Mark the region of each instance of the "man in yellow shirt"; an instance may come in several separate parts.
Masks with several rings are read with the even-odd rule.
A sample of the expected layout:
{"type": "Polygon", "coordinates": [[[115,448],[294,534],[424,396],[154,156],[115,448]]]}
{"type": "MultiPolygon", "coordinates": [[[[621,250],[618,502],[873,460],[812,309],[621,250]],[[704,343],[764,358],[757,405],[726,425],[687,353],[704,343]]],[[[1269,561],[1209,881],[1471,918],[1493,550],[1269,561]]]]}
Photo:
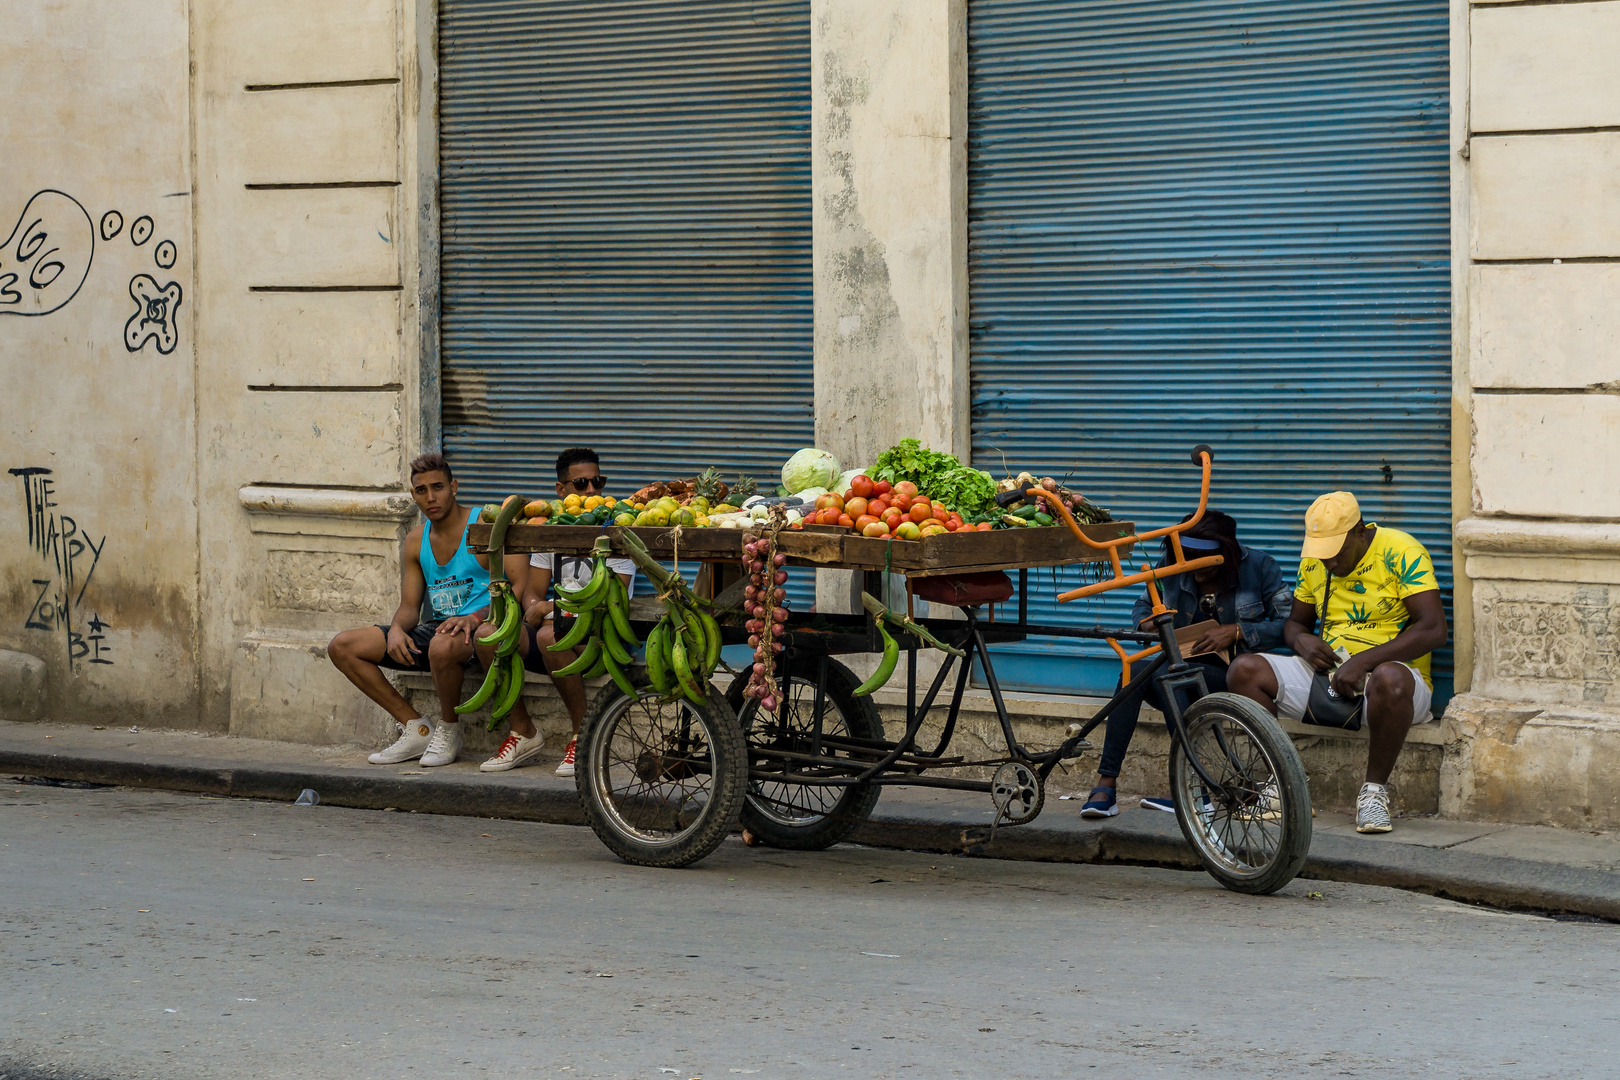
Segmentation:
{"type": "Polygon", "coordinates": [[[1431,719],[1430,653],[1446,644],[1448,632],[1436,576],[1427,550],[1406,532],[1364,521],[1356,498],[1348,492],[1332,492],[1317,499],[1305,515],[1306,533],[1291,612],[1283,628],[1283,640],[1294,656],[1252,653],[1237,657],[1228,672],[1228,689],[1257,701],[1274,713],[1297,721],[1303,719],[1316,673],[1330,673],[1331,688],[1341,698],[1365,697],[1363,714],[1369,730],[1369,754],[1364,783],[1357,799],[1357,831],[1378,834],[1392,830],[1387,783],[1411,726],[1431,719]]]}

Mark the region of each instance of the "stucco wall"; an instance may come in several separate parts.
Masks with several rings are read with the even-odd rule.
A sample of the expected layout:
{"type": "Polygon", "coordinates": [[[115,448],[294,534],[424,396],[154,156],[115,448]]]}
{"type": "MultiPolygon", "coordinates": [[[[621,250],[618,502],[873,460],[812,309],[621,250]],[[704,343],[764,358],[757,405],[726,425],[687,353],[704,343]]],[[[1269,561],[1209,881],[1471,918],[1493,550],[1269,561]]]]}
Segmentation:
{"type": "Polygon", "coordinates": [[[32,654],[47,664],[44,718],[188,726],[196,720],[197,521],[194,404],[195,305],[186,5],[183,0],[62,0],[10,4],[0,58],[0,285],[0,360],[4,373],[4,490],[0,500],[0,648],[32,654]]]}

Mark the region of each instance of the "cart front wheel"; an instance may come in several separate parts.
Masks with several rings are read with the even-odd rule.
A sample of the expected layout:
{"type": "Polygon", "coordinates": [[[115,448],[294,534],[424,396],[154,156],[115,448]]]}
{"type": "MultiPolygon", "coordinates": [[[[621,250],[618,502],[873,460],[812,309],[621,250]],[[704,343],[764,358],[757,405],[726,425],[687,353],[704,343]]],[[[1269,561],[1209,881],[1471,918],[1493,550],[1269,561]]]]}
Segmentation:
{"type": "MultiPolygon", "coordinates": [[[[747,794],[741,816],[743,826],[765,843],[783,849],[820,850],[836,844],[871,813],[881,793],[877,784],[829,785],[790,783],[770,779],[770,774],[784,771],[784,761],[757,752],[772,750],[810,755],[815,751],[816,662],[805,663],[806,674],[794,673],[791,688],[784,688],[776,714],[763,713],[757,701],[745,698],[746,673],[735,679],[726,697],[737,711],[752,758],[747,794]]],[[[855,697],[859,681],[845,665],[828,657],[821,732],[825,738],[881,741],[885,738],[881,715],[870,697],[855,697]]],[[[848,776],[846,772],[802,760],[792,763],[791,771],[802,776],[848,776]]],[[[829,760],[850,761],[847,750],[840,754],[824,743],[820,753],[829,760]]]]}
{"type": "Polygon", "coordinates": [[[1252,700],[1232,693],[1209,694],[1191,705],[1184,717],[1184,738],[1173,742],[1170,758],[1170,778],[1178,823],[1209,873],[1226,888],[1250,894],[1271,894],[1292,880],[1304,865],[1311,843],[1312,825],[1307,776],[1291,741],[1272,715],[1252,700]]]}
{"type": "Polygon", "coordinates": [[[596,694],[583,721],[575,783],[591,826],[603,843],[627,863],[653,867],[682,867],[702,859],[718,847],[738,821],[747,777],[747,760],[741,731],[731,707],[711,685],[701,705],[682,698],[667,701],[648,684],[644,669],[636,668],[629,674],[639,695],[629,698],[611,681],[596,694]]]}

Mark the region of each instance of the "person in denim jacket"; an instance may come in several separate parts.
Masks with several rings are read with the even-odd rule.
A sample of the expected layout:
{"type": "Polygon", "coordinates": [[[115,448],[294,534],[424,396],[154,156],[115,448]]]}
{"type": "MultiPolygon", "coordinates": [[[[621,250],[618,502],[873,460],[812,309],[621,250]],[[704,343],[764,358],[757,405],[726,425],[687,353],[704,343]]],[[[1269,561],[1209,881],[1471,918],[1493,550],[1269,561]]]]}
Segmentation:
{"type": "MultiPolygon", "coordinates": [[[[1164,604],[1176,612],[1175,627],[1209,623],[1199,640],[1184,651],[1192,661],[1204,665],[1206,685],[1211,693],[1226,690],[1226,664],[1212,653],[1223,651],[1236,654],[1269,651],[1282,647],[1282,628],[1292,608],[1293,591],[1272,556],[1238,543],[1236,521],[1224,513],[1208,509],[1200,522],[1182,536],[1182,546],[1189,559],[1220,553],[1226,557],[1222,566],[1171,576],[1158,582],[1164,604]]],[[[1164,711],[1157,688],[1151,681],[1117,706],[1107,719],[1097,783],[1080,812],[1083,818],[1105,818],[1118,814],[1116,782],[1145,698],[1164,711]]],[[[1151,603],[1145,591],[1133,607],[1133,622],[1139,626],[1151,616],[1151,603]]],[[[1142,806],[1174,812],[1169,798],[1143,798],[1142,806]]],[[[1174,562],[1166,540],[1160,568],[1174,562]]]]}

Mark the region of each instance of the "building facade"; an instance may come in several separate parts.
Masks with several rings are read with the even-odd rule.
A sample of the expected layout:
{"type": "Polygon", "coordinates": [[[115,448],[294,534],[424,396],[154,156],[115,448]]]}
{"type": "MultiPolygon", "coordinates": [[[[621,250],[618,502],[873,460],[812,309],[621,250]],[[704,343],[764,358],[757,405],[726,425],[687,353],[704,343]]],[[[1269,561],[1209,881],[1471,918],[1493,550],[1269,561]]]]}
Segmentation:
{"type": "MultiPolygon", "coordinates": [[[[443,445],[475,498],[543,488],[549,456],[563,444],[593,443],[635,484],[706,465],[763,472],[812,439],[855,465],[911,434],[986,467],[1061,472],[1122,515],[1156,523],[1178,515],[1191,489],[1187,446],[1217,446],[1216,500],[1286,563],[1309,498],[1337,486],[1430,545],[1447,587],[1454,648],[1439,661],[1447,715],[1414,809],[1591,827],[1619,826],[1620,486],[1610,463],[1620,430],[1620,143],[1620,3],[1109,3],[1102,0],[779,0],[557,5],[538,0],[75,0],[20,14],[3,73],[13,100],[0,202],[15,225],[0,264],[0,340],[9,379],[5,649],[10,715],[155,724],[322,743],[376,739],[384,722],[324,661],[330,633],[393,610],[401,536],[413,517],[401,473],[414,453],[443,445]]],[[[1104,691],[1113,679],[1095,654],[1032,649],[1007,655],[1009,681],[1036,695],[1104,691]]],[[[1043,698],[1029,708],[1055,718],[1083,707],[1043,698]]]]}

